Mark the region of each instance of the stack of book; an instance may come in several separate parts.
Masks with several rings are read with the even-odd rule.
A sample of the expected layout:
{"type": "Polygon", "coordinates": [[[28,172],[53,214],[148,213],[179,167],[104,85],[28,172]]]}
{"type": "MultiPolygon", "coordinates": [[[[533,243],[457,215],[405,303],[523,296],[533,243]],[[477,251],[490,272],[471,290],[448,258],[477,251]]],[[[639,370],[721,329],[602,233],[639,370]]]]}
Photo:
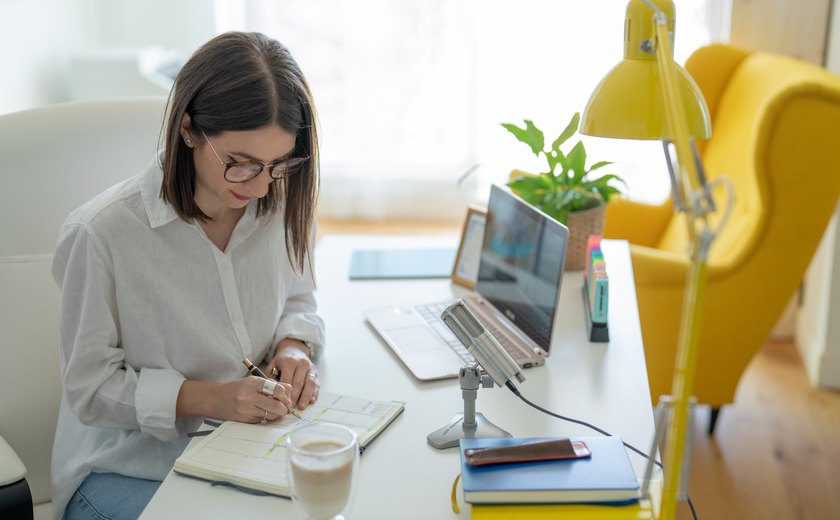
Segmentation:
{"type": "Polygon", "coordinates": [[[615,520],[620,519],[646,520],[654,518],[648,501],[639,501],[640,486],[621,439],[617,437],[572,437],[571,442],[584,444],[592,452],[590,456],[494,464],[471,465],[464,450],[527,444],[547,440],[540,438],[464,439],[460,442],[463,495],[465,501],[472,504],[472,518],[485,520],[565,519],[615,520]]]}

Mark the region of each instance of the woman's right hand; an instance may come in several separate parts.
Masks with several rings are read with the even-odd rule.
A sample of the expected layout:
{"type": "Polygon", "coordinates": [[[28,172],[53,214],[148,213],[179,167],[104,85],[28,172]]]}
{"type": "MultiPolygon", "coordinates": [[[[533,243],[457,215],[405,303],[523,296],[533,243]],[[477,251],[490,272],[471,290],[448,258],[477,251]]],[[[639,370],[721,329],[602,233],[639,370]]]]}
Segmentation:
{"type": "Polygon", "coordinates": [[[248,423],[270,422],[286,415],[290,411],[292,387],[286,383],[269,381],[274,388],[271,397],[262,393],[263,387],[267,380],[253,375],[225,383],[185,380],[178,395],[176,412],[178,416],[203,416],[248,423]]]}
{"type": "Polygon", "coordinates": [[[291,398],[292,388],[290,384],[269,381],[270,385],[274,387],[272,397],[262,393],[263,387],[267,380],[256,376],[249,376],[245,378],[221,384],[217,401],[217,405],[222,416],[218,418],[240,422],[253,423],[275,420],[287,414],[291,407],[291,398]]]}

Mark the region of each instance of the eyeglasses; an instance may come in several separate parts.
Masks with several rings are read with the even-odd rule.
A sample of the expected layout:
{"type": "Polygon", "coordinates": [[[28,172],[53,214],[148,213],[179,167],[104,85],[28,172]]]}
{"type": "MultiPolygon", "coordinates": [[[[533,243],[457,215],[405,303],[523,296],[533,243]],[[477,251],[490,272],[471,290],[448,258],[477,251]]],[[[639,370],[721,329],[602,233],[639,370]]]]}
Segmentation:
{"type": "Polygon", "coordinates": [[[223,161],[202,129],[202,133],[214,154],[225,167],[224,176],[225,180],[232,183],[239,183],[246,182],[254,178],[267,168],[269,176],[273,179],[278,180],[287,178],[296,173],[300,170],[300,166],[310,159],[307,157],[298,157],[281,160],[269,165],[257,162],[227,162],[223,161]]]}

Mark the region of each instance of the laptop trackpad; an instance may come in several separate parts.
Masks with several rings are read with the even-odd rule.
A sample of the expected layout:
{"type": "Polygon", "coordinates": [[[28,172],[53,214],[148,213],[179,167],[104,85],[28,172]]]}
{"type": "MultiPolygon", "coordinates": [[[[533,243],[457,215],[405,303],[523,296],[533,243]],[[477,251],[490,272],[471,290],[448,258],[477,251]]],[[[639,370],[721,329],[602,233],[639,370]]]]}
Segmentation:
{"type": "Polygon", "coordinates": [[[420,380],[430,380],[457,376],[464,362],[453,350],[434,334],[430,330],[427,326],[410,326],[386,331],[388,342],[412,373],[420,380]],[[394,345],[400,345],[399,349],[394,345]]]}
{"type": "Polygon", "coordinates": [[[450,350],[437,336],[433,334],[427,326],[423,325],[403,327],[385,331],[391,345],[397,350],[404,354],[440,349],[450,350]]]}

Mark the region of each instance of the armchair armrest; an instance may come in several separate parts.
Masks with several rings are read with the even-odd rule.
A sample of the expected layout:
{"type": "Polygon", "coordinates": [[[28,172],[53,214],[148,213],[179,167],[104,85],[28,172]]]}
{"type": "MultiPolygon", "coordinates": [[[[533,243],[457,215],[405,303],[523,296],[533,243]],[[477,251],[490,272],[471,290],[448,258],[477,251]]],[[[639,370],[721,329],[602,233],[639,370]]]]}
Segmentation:
{"type": "Polygon", "coordinates": [[[684,254],[637,245],[630,245],[635,280],[638,286],[655,286],[663,288],[671,286],[675,287],[682,291],[689,268],[689,258],[684,254]]]}
{"type": "Polygon", "coordinates": [[[16,453],[0,434],[0,486],[5,486],[23,479],[26,474],[26,468],[16,453]]]}
{"type": "Polygon", "coordinates": [[[656,246],[674,213],[670,198],[661,205],[656,205],[633,201],[628,199],[613,198],[606,208],[604,238],[619,238],[628,240],[632,244],[652,247],[656,246]]]}
{"type": "MultiPolygon", "coordinates": [[[[630,248],[635,279],[637,286],[646,286],[651,288],[666,289],[672,288],[681,293],[684,289],[690,266],[690,259],[688,254],[631,244],[630,248]]],[[[709,286],[720,283],[732,274],[733,269],[731,265],[710,260],[707,264],[707,282],[709,286]]]]}

